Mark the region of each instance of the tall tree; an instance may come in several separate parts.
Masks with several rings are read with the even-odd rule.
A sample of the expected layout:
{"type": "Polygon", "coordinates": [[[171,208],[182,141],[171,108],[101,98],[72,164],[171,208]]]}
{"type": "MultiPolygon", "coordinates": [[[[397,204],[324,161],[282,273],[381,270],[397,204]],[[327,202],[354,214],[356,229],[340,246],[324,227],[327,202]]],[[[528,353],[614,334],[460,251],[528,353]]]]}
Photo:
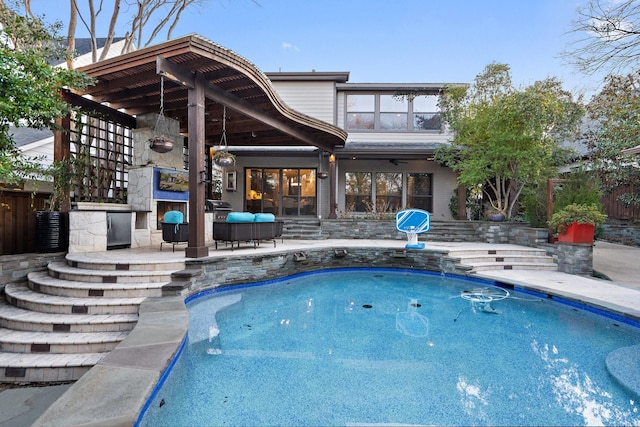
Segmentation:
{"type": "Polygon", "coordinates": [[[445,121],[454,133],[453,145],[437,150],[436,158],[458,172],[459,183],[467,187],[481,185],[492,208],[509,218],[513,215],[517,201],[525,186],[538,181],[554,166],[558,164],[559,140],[577,136],[578,126],[584,110],[579,102],[574,101],[571,94],[563,90],[560,82],[554,78],[545,79],[523,89],[517,89],[512,84],[509,65],[493,63],[489,65],[475,79],[471,88],[451,87],[446,89],[439,99],[445,121]]]}
{"type": "Polygon", "coordinates": [[[26,15],[18,15],[0,0],[0,99],[0,182],[16,184],[35,169],[38,164],[23,157],[15,146],[9,126],[26,126],[39,129],[55,128],[55,120],[71,111],[70,107],[62,98],[60,90],[64,87],[79,88],[85,87],[91,82],[84,74],[49,65],[48,59],[63,54],[54,42],[57,25],[47,26],[39,19],[26,15]]]}
{"type": "Polygon", "coordinates": [[[637,156],[624,155],[621,150],[637,146],[640,142],[640,70],[623,76],[612,75],[606,78],[604,87],[591,101],[587,107],[588,127],[585,134],[587,144],[591,151],[591,161],[593,169],[598,172],[601,180],[608,191],[622,187],[628,189],[618,198],[625,204],[640,207],[640,170],[637,163],[637,156]]]}
{"type": "Polygon", "coordinates": [[[590,0],[586,5],[578,9],[578,17],[573,23],[571,32],[579,37],[569,45],[563,56],[568,62],[574,65],[583,72],[590,74],[600,71],[604,71],[619,74],[626,70],[638,68],[640,56],[640,0],[623,0],[619,1],[603,0],[590,0]]]}

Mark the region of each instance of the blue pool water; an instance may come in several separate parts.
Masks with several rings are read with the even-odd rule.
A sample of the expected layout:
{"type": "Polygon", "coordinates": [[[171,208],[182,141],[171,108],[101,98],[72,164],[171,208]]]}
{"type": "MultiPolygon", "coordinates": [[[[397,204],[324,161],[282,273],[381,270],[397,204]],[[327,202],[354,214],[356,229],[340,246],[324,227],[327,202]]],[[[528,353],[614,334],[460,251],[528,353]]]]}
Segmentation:
{"type": "Polygon", "coordinates": [[[640,343],[640,331],[632,325],[552,301],[541,295],[502,290],[489,282],[401,270],[379,269],[351,269],[304,274],[263,284],[212,292],[189,300],[190,330],[182,353],[150,400],[139,425],[146,426],[236,425],[234,426],[407,425],[640,425],[637,396],[623,390],[606,370],[605,359],[612,350],[640,343]]]}

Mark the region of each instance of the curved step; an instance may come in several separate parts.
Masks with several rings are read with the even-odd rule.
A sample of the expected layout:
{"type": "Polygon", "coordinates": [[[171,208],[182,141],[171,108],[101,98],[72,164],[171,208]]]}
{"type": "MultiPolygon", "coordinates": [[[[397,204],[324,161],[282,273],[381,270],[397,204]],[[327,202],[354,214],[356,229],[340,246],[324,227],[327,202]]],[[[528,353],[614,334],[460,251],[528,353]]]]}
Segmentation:
{"type": "Polygon", "coordinates": [[[50,295],[73,297],[94,297],[117,298],[162,297],[162,286],[166,283],[162,282],[113,283],[80,282],[57,279],[51,276],[46,272],[30,272],[28,276],[29,288],[36,292],[39,292],[50,295]]]}
{"type": "Polygon", "coordinates": [[[128,331],[116,332],[69,333],[57,332],[36,332],[22,331],[0,328],[0,351],[4,352],[19,353],[36,353],[40,354],[47,353],[99,353],[108,352],[114,349],[128,335],[128,331]]]}
{"type": "Polygon", "coordinates": [[[140,305],[145,297],[131,298],[81,298],[47,295],[33,291],[25,284],[12,283],[5,286],[6,301],[10,304],[23,309],[45,313],[72,314],[137,314],[140,305]]]}
{"type": "Polygon", "coordinates": [[[77,380],[92,367],[108,354],[104,352],[98,353],[64,354],[27,354],[0,352],[0,382],[46,382],[69,381],[77,380]]]}
{"type": "Polygon", "coordinates": [[[94,269],[84,269],[71,266],[64,262],[53,262],[48,265],[49,275],[55,278],[72,281],[100,283],[115,283],[162,282],[167,283],[171,281],[171,274],[176,270],[155,270],[151,271],[139,270],[116,270],[106,271],[94,269]]]}
{"type": "Polygon", "coordinates": [[[502,270],[534,270],[557,271],[557,264],[550,262],[546,263],[538,262],[514,262],[510,263],[506,262],[490,262],[486,263],[482,263],[468,264],[472,267],[473,271],[502,270]]]}
{"type": "Polygon", "coordinates": [[[175,271],[185,269],[185,261],[176,261],[174,255],[169,259],[161,259],[163,253],[159,253],[157,259],[141,259],[131,258],[117,259],[111,252],[102,259],[97,258],[95,253],[91,258],[82,254],[79,253],[75,254],[66,254],[66,262],[70,267],[90,270],[109,271],[175,271]]]}
{"type": "Polygon", "coordinates": [[[56,314],[36,312],[23,309],[10,305],[0,298],[0,326],[5,328],[22,331],[43,332],[74,332],[78,333],[91,332],[106,332],[129,331],[133,329],[137,322],[138,314],[97,315],[65,314],[56,314]]]}

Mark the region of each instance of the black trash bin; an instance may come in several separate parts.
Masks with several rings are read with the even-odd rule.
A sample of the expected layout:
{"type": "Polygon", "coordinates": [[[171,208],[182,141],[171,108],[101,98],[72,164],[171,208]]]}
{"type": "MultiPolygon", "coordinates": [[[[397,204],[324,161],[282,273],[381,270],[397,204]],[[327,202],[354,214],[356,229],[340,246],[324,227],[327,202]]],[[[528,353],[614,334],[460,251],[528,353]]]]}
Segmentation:
{"type": "Polygon", "coordinates": [[[229,212],[231,212],[232,208],[231,204],[227,202],[220,200],[207,199],[205,203],[205,212],[214,212],[214,221],[225,221],[229,212]]]}

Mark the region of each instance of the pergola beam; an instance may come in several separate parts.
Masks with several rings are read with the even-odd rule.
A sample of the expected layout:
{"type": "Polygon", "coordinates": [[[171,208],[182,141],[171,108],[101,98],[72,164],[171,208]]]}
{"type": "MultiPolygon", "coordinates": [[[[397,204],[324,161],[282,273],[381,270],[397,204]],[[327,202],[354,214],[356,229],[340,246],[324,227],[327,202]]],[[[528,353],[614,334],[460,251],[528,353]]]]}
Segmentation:
{"type": "MultiPolygon", "coordinates": [[[[208,82],[204,82],[205,97],[228,107],[240,113],[248,116],[262,123],[280,131],[308,145],[315,146],[325,151],[333,152],[334,147],[330,144],[315,140],[311,136],[289,124],[277,119],[263,110],[226,91],[208,82]]],[[[190,89],[195,87],[195,76],[191,71],[162,57],[158,56],[156,62],[157,73],[177,83],[190,89]]]]}

